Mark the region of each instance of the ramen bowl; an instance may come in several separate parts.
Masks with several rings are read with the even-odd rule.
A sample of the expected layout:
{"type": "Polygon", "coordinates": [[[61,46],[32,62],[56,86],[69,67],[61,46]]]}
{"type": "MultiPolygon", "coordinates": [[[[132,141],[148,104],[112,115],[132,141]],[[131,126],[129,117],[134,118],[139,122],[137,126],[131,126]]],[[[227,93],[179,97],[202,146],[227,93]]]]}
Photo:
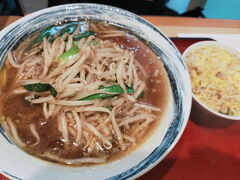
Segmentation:
{"type": "Polygon", "coordinates": [[[169,101],[166,105],[166,110],[160,124],[147,140],[143,143],[134,151],[120,158],[108,163],[92,166],[83,166],[79,167],[73,166],[67,166],[42,160],[28,154],[22,150],[11,141],[2,127],[1,130],[0,141],[1,145],[0,150],[0,165],[1,173],[12,179],[56,179],[93,179],[120,179],[137,178],[148,171],[159,163],[173,148],[182,134],[187,123],[190,111],[192,98],[191,93],[190,79],[185,65],[179,52],[173,44],[164,34],[151,24],[140,17],[127,11],[117,8],[109,6],[93,4],[70,4],[68,5],[58,6],[41,10],[26,16],[18,20],[4,29],[0,33],[0,61],[2,66],[8,50],[16,46],[19,41],[30,35],[38,30],[43,29],[58,22],[71,21],[76,21],[80,19],[86,19],[98,21],[103,21],[115,25],[132,32],[137,36],[144,40],[149,47],[153,50],[162,62],[169,78],[170,89],[169,101]]]}
{"type": "MultiPolygon", "coordinates": [[[[193,118],[200,123],[204,124],[211,127],[219,127],[227,125],[230,123],[228,120],[240,120],[240,116],[236,114],[237,115],[231,115],[232,111],[240,112],[234,109],[235,104],[234,100],[222,99],[225,97],[230,95],[223,92],[229,93],[228,90],[233,87],[233,83],[238,79],[238,74],[233,72],[238,71],[231,67],[237,67],[239,62],[240,56],[239,52],[233,48],[223,43],[218,42],[214,41],[201,41],[193,44],[186,49],[183,54],[183,58],[187,64],[192,63],[199,67],[199,71],[202,71],[201,64],[205,62],[205,69],[203,75],[206,73],[208,78],[201,78],[202,84],[209,84],[218,87],[211,90],[210,93],[212,93],[210,98],[207,94],[203,95],[196,95],[193,91],[193,105],[192,112],[193,118]],[[221,98],[217,101],[216,100],[219,89],[222,89],[220,94],[221,98]],[[193,56],[197,53],[199,54],[196,56],[201,56],[202,60],[198,58],[188,58],[193,56]],[[204,102],[200,96],[207,97],[208,102],[204,102]],[[213,105],[219,101],[219,105],[213,105]],[[209,83],[209,78],[211,78],[211,83],[209,83]],[[234,73],[234,76],[230,74],[228,73],[234,73]],[[209,103],[212,104],[212,107],[209,106],[209,103]],[[208,61],[204,60],[208,59],[208,61]],[[201,116],[198,115],[201,114],[201,116]]],[[[192,88],[197,87],[197,82],[192,75],[192,88]]],[[[237,103],[237,95],[235,95],[235,100],[237,103]]],[[[192,74],[192,69],[189,69],[190,74],[192,74]]],[[[205,89],[208,88],[207,86],[201,88],[205,89]]]]}

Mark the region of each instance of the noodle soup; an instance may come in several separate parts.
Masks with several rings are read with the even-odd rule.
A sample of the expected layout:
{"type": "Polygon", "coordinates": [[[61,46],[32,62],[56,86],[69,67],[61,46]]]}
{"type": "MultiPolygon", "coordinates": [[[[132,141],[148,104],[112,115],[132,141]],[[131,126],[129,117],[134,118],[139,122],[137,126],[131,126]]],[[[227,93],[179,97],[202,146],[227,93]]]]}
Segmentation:
{"type": "Polygon", "coordinates": [[[82,21],[55,25],[35,34],[21,42],[16,48],[7,53],[7,57],[0,74],[0,115],[1,125],[15,143],[27,152],[43,159],[68,165],[96,164],[111,161],[134,150],[145,141],[159,124],[167,106],[170,90],[169,79],[162,63],[153,51],[147,47],[145,43],[131,33],[117,27],[102,22],[82,21]]]}

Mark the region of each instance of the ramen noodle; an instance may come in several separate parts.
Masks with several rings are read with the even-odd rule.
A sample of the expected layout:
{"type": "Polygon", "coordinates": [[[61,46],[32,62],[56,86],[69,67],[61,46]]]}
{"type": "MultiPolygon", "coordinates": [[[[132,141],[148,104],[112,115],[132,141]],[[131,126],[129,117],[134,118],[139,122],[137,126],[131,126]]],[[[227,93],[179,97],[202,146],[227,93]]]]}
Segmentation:
{"type": "Polygon", "coordinates": [[[160,122],[167,105],[170,86],[167,74],[161,62],[154,52],[135,36],[129,32],[114,26],[101,22],[81,21],[79,22],[63,23],[49,27],[20,42],[18,46],[12,50],[8,51],[6,59],[1,71],[0,79],[1,83],[0,92],[0,105],[1,125],[15,143],[27,152],[43,159],[70,165],[77,165],[103,163],[114,159],[132,151],[143,142],[160,122]]]}

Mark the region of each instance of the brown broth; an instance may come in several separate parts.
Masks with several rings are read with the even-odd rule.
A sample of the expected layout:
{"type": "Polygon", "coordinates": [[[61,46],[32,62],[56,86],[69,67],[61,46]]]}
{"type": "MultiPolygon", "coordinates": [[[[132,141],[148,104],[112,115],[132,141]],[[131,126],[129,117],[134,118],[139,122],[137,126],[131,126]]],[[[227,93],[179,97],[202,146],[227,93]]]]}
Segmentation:
{"type": "MultiPolygon", "coordinates": [[[[58,130],[57,123],[57,117],[51,117],[50,119],[46,120],[42,111],[42,105],[28,105],[24,100],[24,95],[13,95],[12,92],[15,86],[16,70],[5,63],[5,68],[7,72],[7,81],[6,86],[0,88],[0,116],[8,117],[12,119],[16,127],[22,141],[29,145],[33,144],[37,141],[29,129],[29,125],[33,122],[36,126],[36,129],[41,139],[40,143],[35,146],[28,146],[23,150],[33,155],[44,159],[43,155],[45,151],[60,155],[63,158],[72,158],[70,159],[78,158],[83,156],[83,152],[78,148],[65,149],[64,144],[61,140],[61,134],[58,130]]],[[[122,152],[117,149],[110,154],[110,158],[108,158],[108,162],[121,157],[137,148],[148,139],[157,127],[158,127],[167,107],[170,88],[168,76],[162,63],[153,51],[149,48],[141,41],[133,35],[129,34],[123,38],[114,38],[113,40],[123,48],[126,49],[133,49],[137,60],[144,68],[147,74],[146,82],[147,86],[145,94],[141,101],[155,106],[161,108],[161,112],[157,114],[159,118],[152,123],[145,133],[144,138],[137,138],[137,146],[128,148],[125,152],[122,152]]]]}

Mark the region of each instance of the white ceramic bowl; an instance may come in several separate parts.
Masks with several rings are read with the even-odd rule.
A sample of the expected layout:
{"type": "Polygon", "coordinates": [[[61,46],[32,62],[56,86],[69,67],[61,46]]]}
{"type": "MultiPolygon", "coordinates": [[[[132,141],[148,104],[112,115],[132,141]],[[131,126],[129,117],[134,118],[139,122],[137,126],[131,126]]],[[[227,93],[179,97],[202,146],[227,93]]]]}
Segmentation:
{"type": "Polygon", "coordinates": [[[179,52],[170,40],[160,31],[148,22],[136,15],[127,11],[117,8],[109,6],[93,4],[69,4],[45,9],[26,16],[18,20],[4,29],[0,33],[0,65],[2,65],[8,50],[13,48],[21,39],[31,34],[39,29],[43,29],[48,26],[60,21],[65,21],[83,19],[90,19],[106,21],[131,31],[148,42],[149,47],[153,49],[163,62],[169,77],[172,91],[167,108],[168,109],[160,125],[149,139],[135,151],[122,158],[110,163],[95,166],[85,167],[69,167],[41,160],[24,152],[10,141],[2,128],[0,128],[0,169],[2,173],[12,179],[72,179],[119,179],[136,178],[149,170],[162,160],[172,149],[179,139],[183,132],[188,120],[191,106],[191,94],[190,79],[185,65],[179,52]]]}
{"type": "MultiPolygon", "coordinates": [[[[196,108],[198,109],[194,112],[198,114],[198,116],[198,118],[205,119],[205,121],[218,120],[240,120],[240,116],[236,116],[226,115],[218,112],[210,108],[202,102],[193,94],[193,106],[194,110],[196,108]]],[[[202,48],[200,47],[206,46],[210,46],[219,47],[233,54],[235,54],[239,56],[240,58],[240,53],[235,49],[229,46],[222,43],[220,43],[216,41],[202,41],[193,44],[186,49],[183,54],[183,58],[186,64],[186,58],[187,54],[195,49],[202,48]]],[[[196,117],[197,117],[197,116],[193,116],[196,117]]]]}

